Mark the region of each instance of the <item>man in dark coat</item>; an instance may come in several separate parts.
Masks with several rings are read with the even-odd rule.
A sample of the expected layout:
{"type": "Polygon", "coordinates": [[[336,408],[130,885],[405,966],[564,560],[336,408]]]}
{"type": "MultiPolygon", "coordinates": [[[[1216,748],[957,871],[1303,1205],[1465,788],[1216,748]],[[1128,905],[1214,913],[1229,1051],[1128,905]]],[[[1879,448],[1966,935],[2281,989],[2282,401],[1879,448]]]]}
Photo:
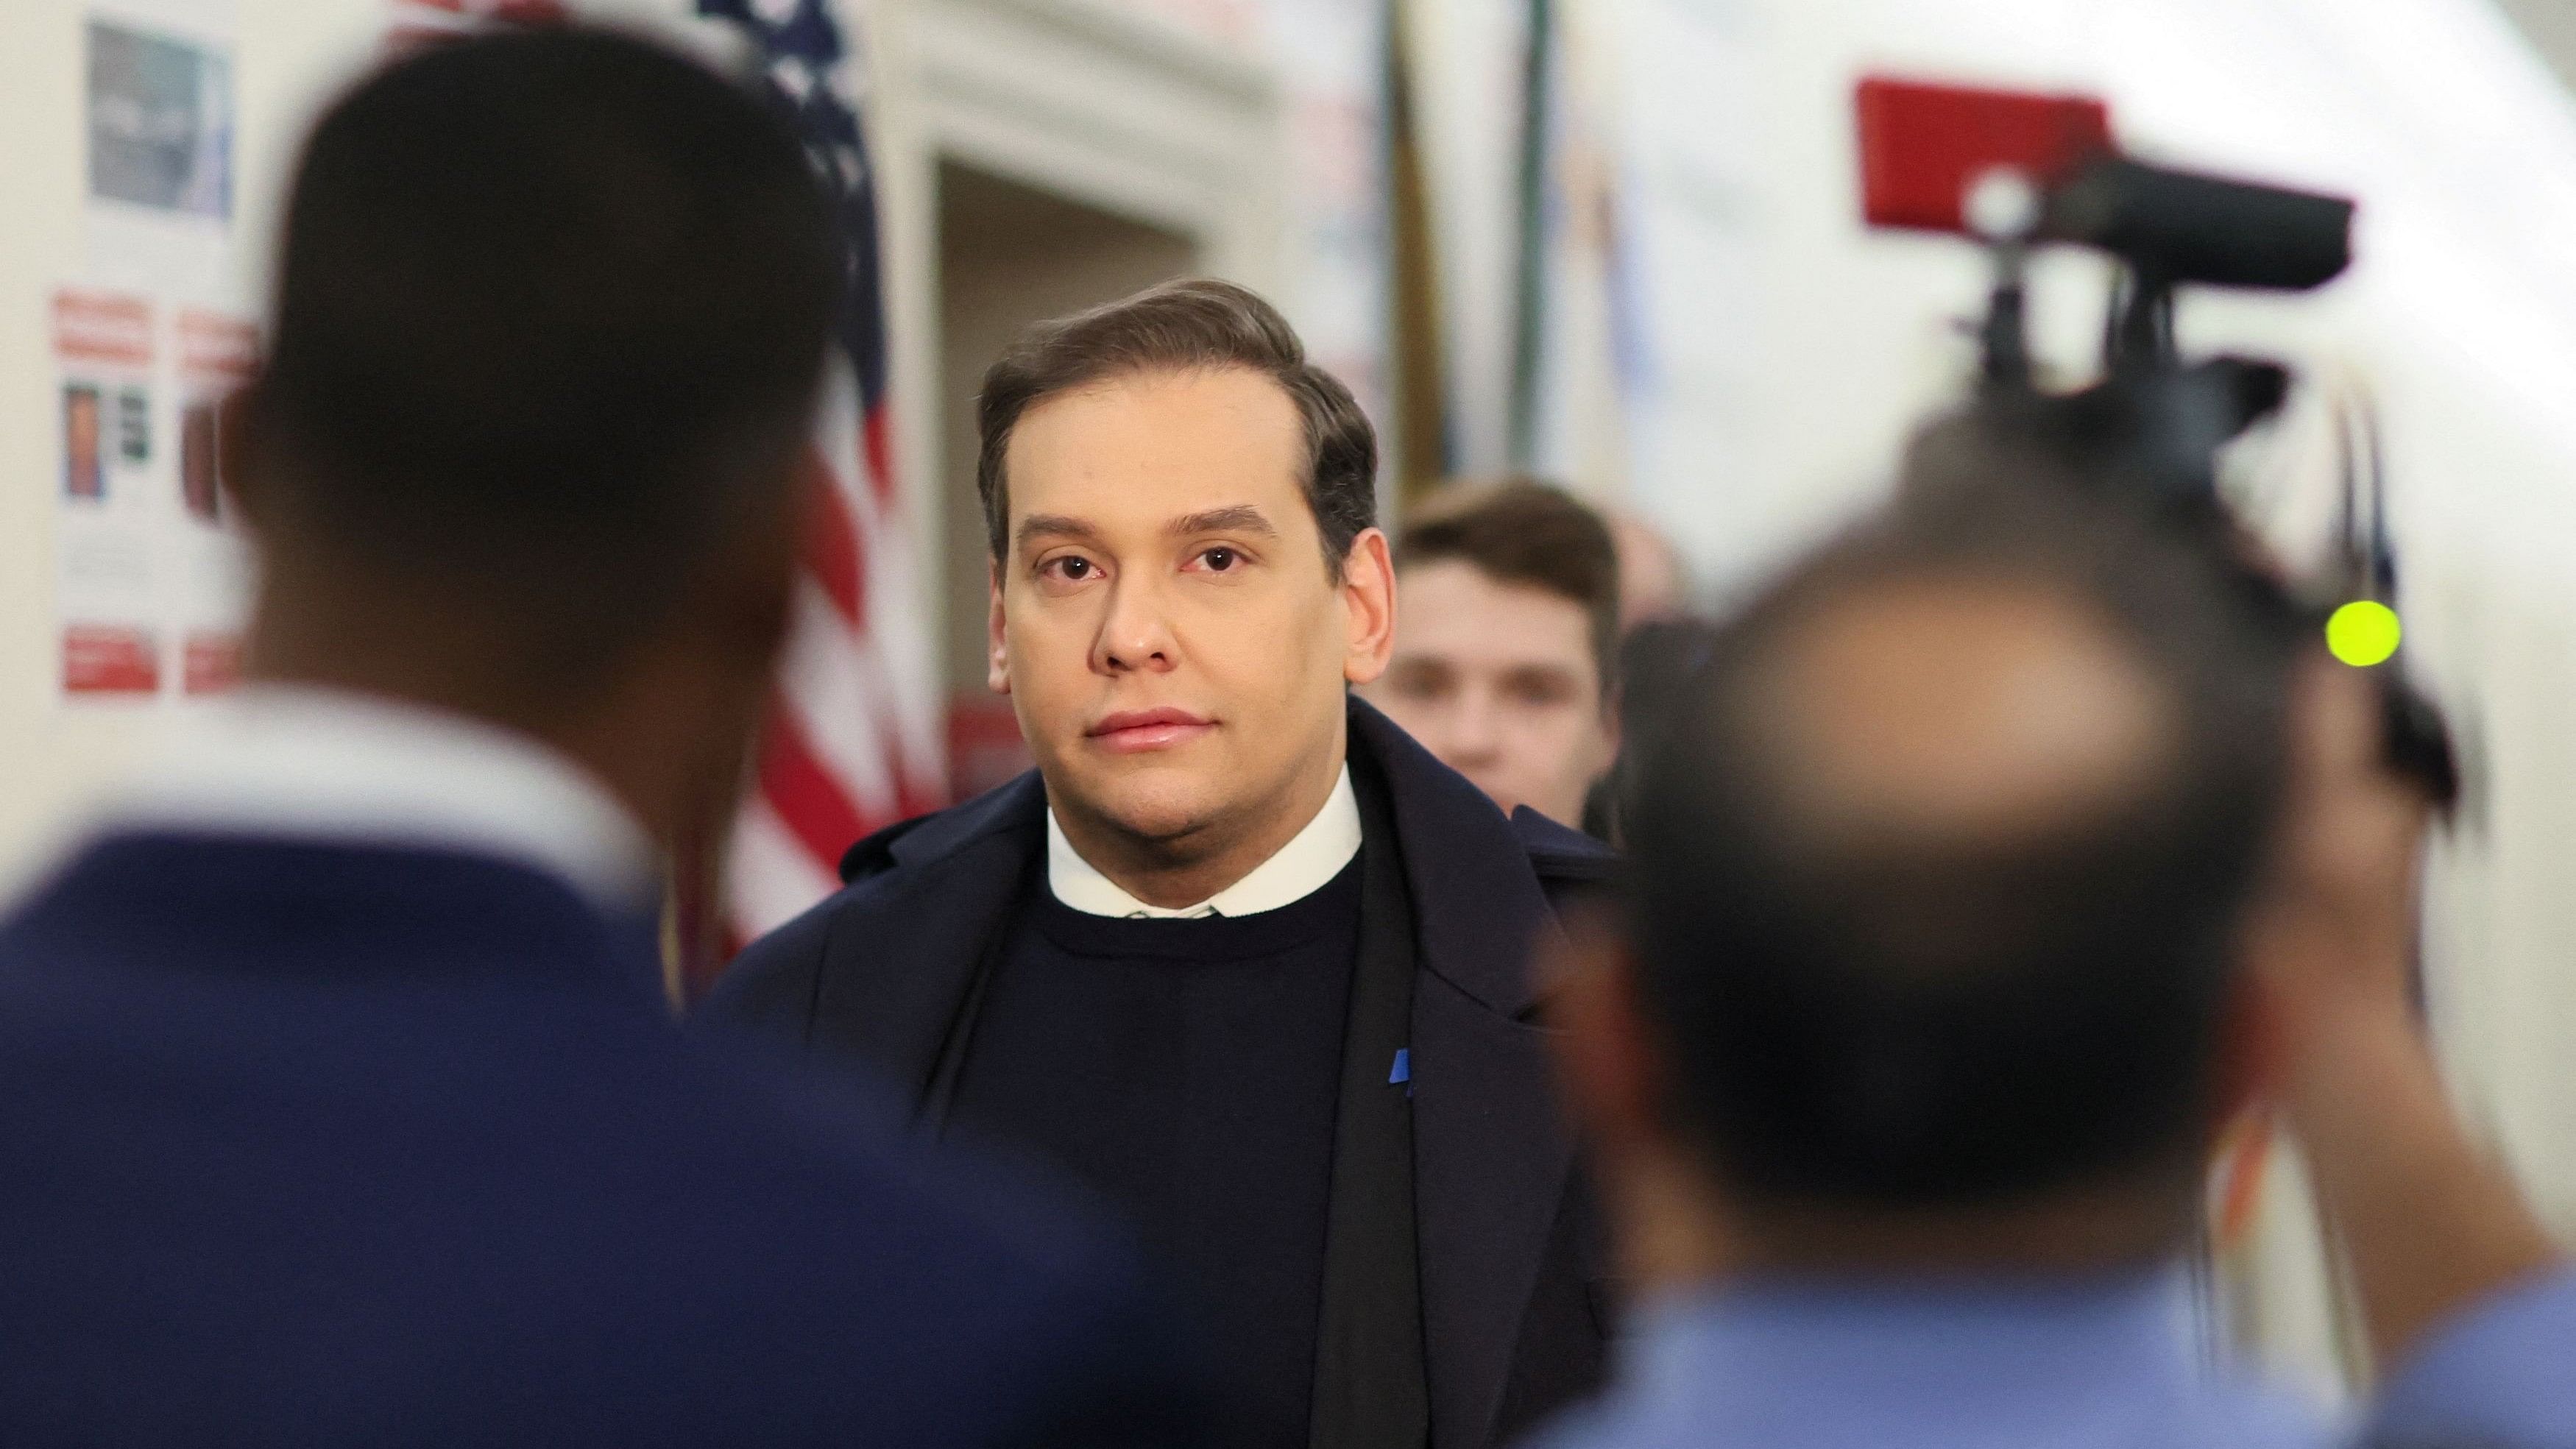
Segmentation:
{"type": "Polygon", "coordinates": [[[825,204],[798,143],[751,97],[686,60],[617,36],[558,30],[428,48],[357,88],[322,120],[297,172],[264,374],[227,415],[227,478],[264,550],[247,683],[0,924],[0,1438],[7,1445],[855,1445],[1031,1448],[1198,1443],[1164,1313],[1141,1292],[1132,1247],[1092,1235],[983,1171],[925,1160],[878,1094],[691,1037],[664,1001],[655,949],[657,853],[726,794],[770,675],[793,581],[804,452],[841,267],[825,204]]]}
{"type": "Polygon", "coordinates": [[[1385,535],[1374,526],[1375,441],[1346,389],[1307,361],[1288,326],[1258,297],[1222,283],[1186,281],[1038,329],[986,376],[979,483],[992,544],[992,684],[1011,696],[1040,768],[984,797],[863,840],[844,859],[845,890],[747,950],[709,1004],[715,1016],[765,1023],[816,1051],[861,1057],[906,1090],[923,1128],[1015,1140],[1123,1207],[1196,1293],[1237,1402],[1232,1442],[1281,1449],[1348,1445],[1483,1449],[1595,1384],[1605,1331],[1591,1219],[1548,1082],[1527,962],[1568,896],[1607,881],[1606,850],[1525,810],[1511,817],[1347,690],[1385,669],[1396,600],[1385,535]]]}

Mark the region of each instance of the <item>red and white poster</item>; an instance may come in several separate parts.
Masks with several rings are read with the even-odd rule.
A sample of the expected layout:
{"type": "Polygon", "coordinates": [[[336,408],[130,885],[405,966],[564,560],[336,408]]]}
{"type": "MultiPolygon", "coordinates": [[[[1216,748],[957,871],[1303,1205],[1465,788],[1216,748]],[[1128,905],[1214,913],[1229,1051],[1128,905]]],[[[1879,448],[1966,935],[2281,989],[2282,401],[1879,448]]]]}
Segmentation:
{"type": "Polygon", "coordinates": [[[250,374],[256,352],[255,330],[238,316],[205,308],[164,306],[147,295],[105,287],[66,286],[51,301],[58,405],[56,588],[62,698],[129,702],[212,693],[229,686],[238,675],[249,566],[221,484],[219,435],[222,398],[250,374]]]}
{"type": "Polygon", "coordinates": [[[255,354],[245,259],[235,245],[234,5],[228,0],[89,0],[83,24],[87,179],[80,260],[49,299],[55,385],[54,564],[59,700],[77,707],[152,705],[220,690],[237,675],[249,564],[222,494],[217,439],[220,398],[249,374],[255,354]]]}
{"type": "Polygon", "coordinates": [[[116,291],[64,288],[52,298],[53,341],[58,373],[57,593],[61,638],[61,689],[66,696],[149,698],[160,690],[164,646],[155,469],[161,444],[154,394],[158,355],[155,308],[143,297],[116,291]]]}

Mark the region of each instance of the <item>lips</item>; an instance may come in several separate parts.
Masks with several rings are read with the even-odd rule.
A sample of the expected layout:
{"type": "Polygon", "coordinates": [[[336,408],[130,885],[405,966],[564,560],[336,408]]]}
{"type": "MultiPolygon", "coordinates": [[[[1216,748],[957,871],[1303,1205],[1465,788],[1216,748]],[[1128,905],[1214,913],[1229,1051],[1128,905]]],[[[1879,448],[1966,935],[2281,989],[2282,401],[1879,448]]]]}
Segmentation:
{"type": "Polygon", "coordinates": [[[1212,721],[1176,707],[1147,710],[1113,713],[1094,724],[1085,734],[1095,744],[1114,753],[1138,753],[1172,748],[1195,739],[1216,727],[1212,721]]]}

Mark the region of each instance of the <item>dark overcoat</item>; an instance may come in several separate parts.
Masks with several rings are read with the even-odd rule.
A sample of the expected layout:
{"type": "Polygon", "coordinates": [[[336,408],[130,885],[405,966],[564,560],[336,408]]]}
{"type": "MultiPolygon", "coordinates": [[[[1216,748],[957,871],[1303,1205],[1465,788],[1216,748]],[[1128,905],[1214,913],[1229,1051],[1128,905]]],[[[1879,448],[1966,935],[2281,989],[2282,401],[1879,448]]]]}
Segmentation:
{"type": "MultiPolygon", "coordinates": [[[[1433,1449],[1486,1449],[1598,1385],[1606,1347],[1607,1282],[1596,1224],[1550,1079],[1530,967],[1535,943],[1559,929],[1557,913],[1577,895],[1606,891],[1617,860],[1603,845],[1525,809],[1507,818],[1479,791],[1365,702],[1351,701],[1349,749],[1383,780],[1411,901],[1416,939],[1410,1046],[1416,1233],[1433,1449]]],[[[1018,891],[1045,850],[1043,785],[1033,771],[975,799],[862,840],[843,859],[844,889],[746,950],[707,1005],[719,1018],[763,1024],[821,1052],[854,1054],[924,1104],[987,949],[1008,925],[1018,891]]]]}

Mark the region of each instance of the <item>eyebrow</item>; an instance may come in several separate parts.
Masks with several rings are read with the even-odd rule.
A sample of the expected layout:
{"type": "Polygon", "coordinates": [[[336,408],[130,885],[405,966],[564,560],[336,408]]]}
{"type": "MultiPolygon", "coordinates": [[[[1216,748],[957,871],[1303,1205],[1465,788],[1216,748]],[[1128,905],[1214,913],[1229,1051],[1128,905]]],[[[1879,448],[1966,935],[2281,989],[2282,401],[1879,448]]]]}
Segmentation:
{"type": "Polygon", "coordinates": [[[1275,539],[1279,533],[1257,506],[1245,504],[1204,511],[1180,517],[1167,526],[1166,532],[1177,537],[1216,532],[1243,532],[1275,539]]]}
{"type": "MultiPolygon", "coordinates": [[[[1243,504],[1198,512],[1175,519],[1166,526],[1165,533],[1178,537],[1231,530],[1276,539],[1278,532],[1258,506],[1243,504]]],[[[1025,548],[1038,539],[1061,539],[1100,543],[1101,532],[1087,520],[1064,515],[1034,514],[1022,520],[1015,537],[1019,547],[1025,548]]]]}
{"type": "Polygon", "coordinates": [[[1063,515],[1033,514],[1024,519],[1017,532],[1017,542],[1022,549],[1039,538],[1055,538],[1097,542],[1100,536],[1096,528],[1084,520],[1063,515]]]}

